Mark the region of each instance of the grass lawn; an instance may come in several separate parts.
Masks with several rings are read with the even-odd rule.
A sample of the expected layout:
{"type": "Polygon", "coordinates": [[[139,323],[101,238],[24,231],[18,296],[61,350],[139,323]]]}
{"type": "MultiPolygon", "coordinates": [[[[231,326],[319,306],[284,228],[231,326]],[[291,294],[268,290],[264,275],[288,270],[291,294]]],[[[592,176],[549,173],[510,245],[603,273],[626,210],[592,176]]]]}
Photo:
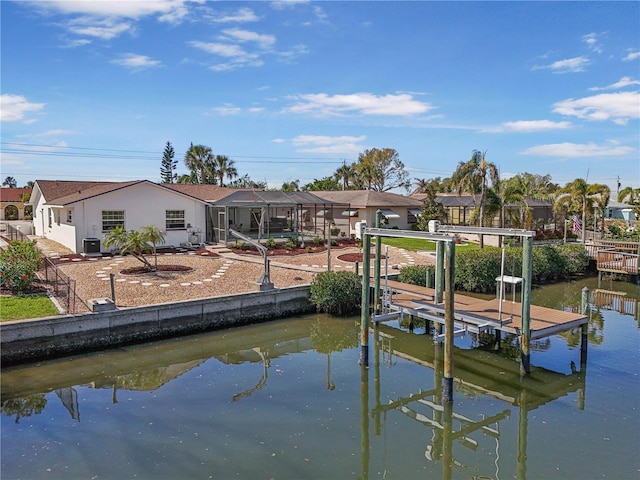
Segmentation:
{"type": "MultiPolygon", "coordinates": [[[[404,249],[410,251],[436,251],[436,243],[434,242],[422,239],[410,238],[382,237],[382,244],[404,249]]],[[[470,243],[463,245],[458,245],[457,248],[468,249],[475,249],[479,248],[479,244],[470,243]]]]}
{"type": "Polygon", "coordinates": [[[46,317],[49,316],[59,315],[59,311],[47,295],[36,294],[34,295],[12,296],[0,296],[0,321],[5,321],[46,317]]]}

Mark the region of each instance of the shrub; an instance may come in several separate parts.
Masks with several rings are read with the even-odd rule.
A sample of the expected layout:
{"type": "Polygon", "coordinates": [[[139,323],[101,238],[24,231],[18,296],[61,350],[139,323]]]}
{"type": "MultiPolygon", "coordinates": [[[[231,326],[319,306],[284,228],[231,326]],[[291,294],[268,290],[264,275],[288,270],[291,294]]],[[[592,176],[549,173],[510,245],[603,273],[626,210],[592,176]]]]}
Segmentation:
{"type": "Polygon", "coordinates": [[[361,281],[359,276],[354,272],[345,272],[347,271],[333,272],[321,272],[317,274],[310,288],[311,293],[310,300],[316,307],[318,311],[338,316],[346,316],[352,314],[360,309],[360,302],[362,291],[361,281]]]}
{"type": "Polygon", "coordinates": [[[321,237],[315,236],[312,241],[313,241],[314,245],[318,246],[322,243],[322,239],[320,238],[321,237]]]}
{"type": "Polygon", "coordinates": [[[565,275],[574,275],[585,271],[589,265],[590,259],[586,249],[583,244],[565,244],[556,246],[556,247],[565,260],[565,275]]]}
{"type": "MultiPolygon", "coordinates": [[[[495,291],[497,287],[496,278],[501,274],[501,249],[493,247],[486,247],[479,250],[467,250],[456,252],[455,281],[456,288],[467,291],[486,292],[495,291]]],[[[583,245],[567,244],[565,245],[550,245],[534,247],[532,253],[532,279],[537,282],[552,281],[583,272],[589,266],[589,257],[583,245]]],[[[504,275],[522,276],[522,247],[506,247],[505,254],[504,275]]],[[[425,285],[425,267],[417,266],[411,266],[402,269],[398,277],[400,282],[425,285]]]]}
{"type": "Polygon", "coordinates": [[[270,237],[265,241],[265,245],[267,249],[273,249],[276,247],[276,243],[275,239],[270,237]]]}
{"type": "Polygon", "coordinates": [[[37,249],[35,241],[26,241],[24,242],[15,240],[8,247],[0,252],[0,281],[6,285],[12,292],[24,292],[28,290],[36,279],[36,274],[42,263],[42,253],[37,249]]]}
{"type": "Polygon", "coordinates": [[[425,286],[426,280],[427,266],[419,265],[413,265],[401,269],[398,276],[398,281],[404,283],[425,286]]]}
{"type": "Polygon", "coordinates": [[[295,242],[294,242],[290,240],[286,240],[288,241],[284,242],[283,246],[285,249],[285,250],[289,251],[293,250],[296,246],[295,242]]]}

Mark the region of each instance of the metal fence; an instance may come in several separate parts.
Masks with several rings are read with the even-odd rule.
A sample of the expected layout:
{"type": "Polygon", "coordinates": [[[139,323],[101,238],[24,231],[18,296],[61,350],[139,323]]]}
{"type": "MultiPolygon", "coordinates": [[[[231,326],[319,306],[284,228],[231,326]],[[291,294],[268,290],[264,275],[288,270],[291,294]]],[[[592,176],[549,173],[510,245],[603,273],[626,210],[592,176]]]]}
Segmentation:
{"type": "Polygon", "coordinates": [[[12,241],[16,240],[23,241],[29,241],[27,234],[23,233],[20,229],[15,226],[9,224],[5,224],[6,226],[6,230],[3,235],[7,240],[12,241]]]}
{"type": "Polygon", "coordinates": [[[78,310],[84,306],[82,299],[76,294],[76,281],[66,275],[48,258],[44,258],[43,265],[38,274],[41,279],[48,287],[52,292],[60,304],[66,311],[67,314],[72,314],[79,313],[78,310]]]}

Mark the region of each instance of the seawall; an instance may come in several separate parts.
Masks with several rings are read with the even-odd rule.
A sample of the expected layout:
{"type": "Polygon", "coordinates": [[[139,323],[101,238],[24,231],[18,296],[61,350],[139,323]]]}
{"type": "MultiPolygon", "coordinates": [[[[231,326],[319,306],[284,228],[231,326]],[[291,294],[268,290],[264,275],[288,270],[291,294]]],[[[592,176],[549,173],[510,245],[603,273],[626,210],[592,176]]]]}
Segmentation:
{"type": "Polygon", "coordinates": [[[255,323],[314,311],[315,307],[309,302],[310,286],[306,285],[219,297],[204,298],[177,303],[168,303],[123,309],[116,309],[76,315],[0,323],[0,362],[4,366],[113,347],[119,345],[141,342],[255,323]]]}

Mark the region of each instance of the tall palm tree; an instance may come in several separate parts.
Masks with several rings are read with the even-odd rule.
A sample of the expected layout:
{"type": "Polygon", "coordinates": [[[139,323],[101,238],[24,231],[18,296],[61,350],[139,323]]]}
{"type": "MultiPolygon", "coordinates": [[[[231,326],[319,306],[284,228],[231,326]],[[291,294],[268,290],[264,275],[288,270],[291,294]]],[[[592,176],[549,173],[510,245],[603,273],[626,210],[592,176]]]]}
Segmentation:
{"type": "Polygon", "coordinates": [[[353,164],[347,165],[345,161],[342,166],[338,168],[334,174],[334,176],[337,180],[342,182],[342,190],[347,190],[350,184],[353,180],[355,176],[355,169],[353,164]]]}
{"type": "Polygon", "coordinates": [[[213,156],[211,148],[203,145],[194,145],[191,143],[190,147],[186,152],[184,160],[185,165],[193,174],[195,173],[199,183],[205,183],[207,176],[207,163],[213,161],[213,156]]]}
{"type": "Polygon", "coordinates": [[[626,187],[619,192],[617,197],[617,201],[621,203],[626,203],[632,205],[640,205],[640,188],[626,187]]]}
{"type": "MultiPolygon", "coordinates": [[[[499,177],[498,170],[495,164],[486,160],[486,151],[482,152],[478,150],[473,150],[471,159],[466,162],[460,162],[452,177],[454,183],[458,194],[467,193],[474,195],[480,194],[479,201],[479,225],[482,229],[484,225],[485,211],[485,198],[487,189],[489,184],[496,186],[499,182],[499,177]]],[[[480,234],[480,247],[483,248],[483,236],[480,234]]]]}
{"type": "Polygon", "coordinates": [[[378,171],[373,163],[369,162],[361,162],[356,166],[357,174],[359,180],[362,186],[366,188],[367,190],[371,190],[373,184],[376,180],[377,174],[378,176],[378,171]]]}
{"type": "Polygon", "coordinates": [[[601,236],[604,236],[605,223],[604,221],[606,209],[609,203],[611,194],[609,187],[605,185],[598,185],[597,186],[592,185],[594,190],[601,190],[598,194],[592,196],[592,199],[594,207],[594,240],[595,238],[597,224],[596,222],[595,209],[602,220],[600,227],[601,236]]]}
{"type": "Polygon", "coordinates": [[[600,184],[588,184],[585,179],[578,178],[573,181],[568,183],[556,192],[557,196],[554,205],[555,209],[563,208],[570,212],[581,212],[581,239],[582,243],[586,243],[586,224],[587,212],[594,199],[603,195],[610,195],[610,190],[608,186],[600,184]]]}
{"type": "Polygon", "coordinates": [[[237,168],[234,165],[234,161],[223,155],[216,155],[213,160],[213,163],[215,167],[215,172],[217,176],[219,185],[224,186],[223,182],[223,178],[226,176],[229,180],[232,180],[238,176],[237,168]]]}

